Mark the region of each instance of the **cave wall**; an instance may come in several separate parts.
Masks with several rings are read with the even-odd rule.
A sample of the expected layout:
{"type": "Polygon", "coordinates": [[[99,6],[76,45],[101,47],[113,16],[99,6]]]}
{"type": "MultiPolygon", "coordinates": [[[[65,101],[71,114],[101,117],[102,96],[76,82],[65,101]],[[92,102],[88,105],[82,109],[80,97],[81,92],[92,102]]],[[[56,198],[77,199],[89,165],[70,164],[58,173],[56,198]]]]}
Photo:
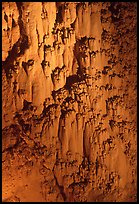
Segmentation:
{"type": "Polygon", "coordinates": [[[136,201],[136,143],[137,137],[136,133],[137,127],[136,122],[137,88],[137,67],[136,28],[136,2],[83,2],[73,2],[69,3],[63,2],[2,2],[2,9],[2,133],[2,181],[3,187],[2,192],[4,201],[91,201],[136,201]]]}

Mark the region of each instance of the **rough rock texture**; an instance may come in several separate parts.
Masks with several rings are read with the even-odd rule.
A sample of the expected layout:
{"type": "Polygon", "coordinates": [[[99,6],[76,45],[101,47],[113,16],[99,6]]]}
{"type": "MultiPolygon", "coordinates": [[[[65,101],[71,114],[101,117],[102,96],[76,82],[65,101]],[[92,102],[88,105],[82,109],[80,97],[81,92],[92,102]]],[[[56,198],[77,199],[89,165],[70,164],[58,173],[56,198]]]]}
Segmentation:
{"type": "Polygon", "coordinates": [[[2,9],[2,128],[2,193],[3,201],[38,201],[42,202],[53,201],[136,201],[136,179],[137,169],[136,165],[137,159],[136,154],[137,134],[136,115],[137,95],[136,91],[137,83],[137,72],[136,63],[137,59],[136,44],[136,32],[136,2],[99,2],[75,2],[68,3],[64,2],[2,2],[2,9]]]}

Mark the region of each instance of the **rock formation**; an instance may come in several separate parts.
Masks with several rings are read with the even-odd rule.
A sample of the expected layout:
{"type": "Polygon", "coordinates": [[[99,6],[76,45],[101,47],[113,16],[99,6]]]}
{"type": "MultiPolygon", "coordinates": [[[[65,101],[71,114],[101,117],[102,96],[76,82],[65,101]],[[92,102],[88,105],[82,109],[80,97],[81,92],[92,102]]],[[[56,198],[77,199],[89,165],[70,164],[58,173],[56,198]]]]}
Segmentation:
{"type": "Polygon", "coordinates": [[[136,201],[137,165],[136,147],[137,143],[137,126],[136,122],[137,104],[137,50],[136,46],[137,38],[136,31],[137,23],[136,2],[31,2],[2,2],[2,9],[2,194],[3,202],[26,202],[37,201],[42,202],[63,201],[136,201]]]}

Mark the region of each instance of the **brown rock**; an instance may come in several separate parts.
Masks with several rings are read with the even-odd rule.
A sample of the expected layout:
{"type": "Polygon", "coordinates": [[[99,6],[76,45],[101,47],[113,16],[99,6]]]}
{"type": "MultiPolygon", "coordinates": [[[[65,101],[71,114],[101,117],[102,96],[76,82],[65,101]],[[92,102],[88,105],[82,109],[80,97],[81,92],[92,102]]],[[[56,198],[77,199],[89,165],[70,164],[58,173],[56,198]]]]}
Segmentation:
{"type": "Polygon", "coordinates": [[[99,201],[109,202],[130,201],[136,201],[137,185],[137,151],[136,147],[137,141],[136,107],[137,67],[136,27],[137,19],[135,2],[2,2],[2,9],[2,133],[2,148],[3,154],[2,161],[3,181],[2,192],[3,202],[61,202],[68,201],[72,202],[99,201]]]}

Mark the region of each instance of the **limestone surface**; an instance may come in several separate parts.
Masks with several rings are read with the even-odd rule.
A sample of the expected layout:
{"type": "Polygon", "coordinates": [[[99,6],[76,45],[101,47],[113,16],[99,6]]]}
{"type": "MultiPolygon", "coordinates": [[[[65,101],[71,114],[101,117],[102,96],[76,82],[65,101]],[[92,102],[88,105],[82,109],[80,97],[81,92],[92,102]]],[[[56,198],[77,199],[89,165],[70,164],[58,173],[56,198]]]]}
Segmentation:
{"type": "Polygon", "coordinates": [[[3,202],[86,202],[123,202],[136,201],[137,191],[137,69],[137,2],[2,2],[2,196],[3,202]]]}

